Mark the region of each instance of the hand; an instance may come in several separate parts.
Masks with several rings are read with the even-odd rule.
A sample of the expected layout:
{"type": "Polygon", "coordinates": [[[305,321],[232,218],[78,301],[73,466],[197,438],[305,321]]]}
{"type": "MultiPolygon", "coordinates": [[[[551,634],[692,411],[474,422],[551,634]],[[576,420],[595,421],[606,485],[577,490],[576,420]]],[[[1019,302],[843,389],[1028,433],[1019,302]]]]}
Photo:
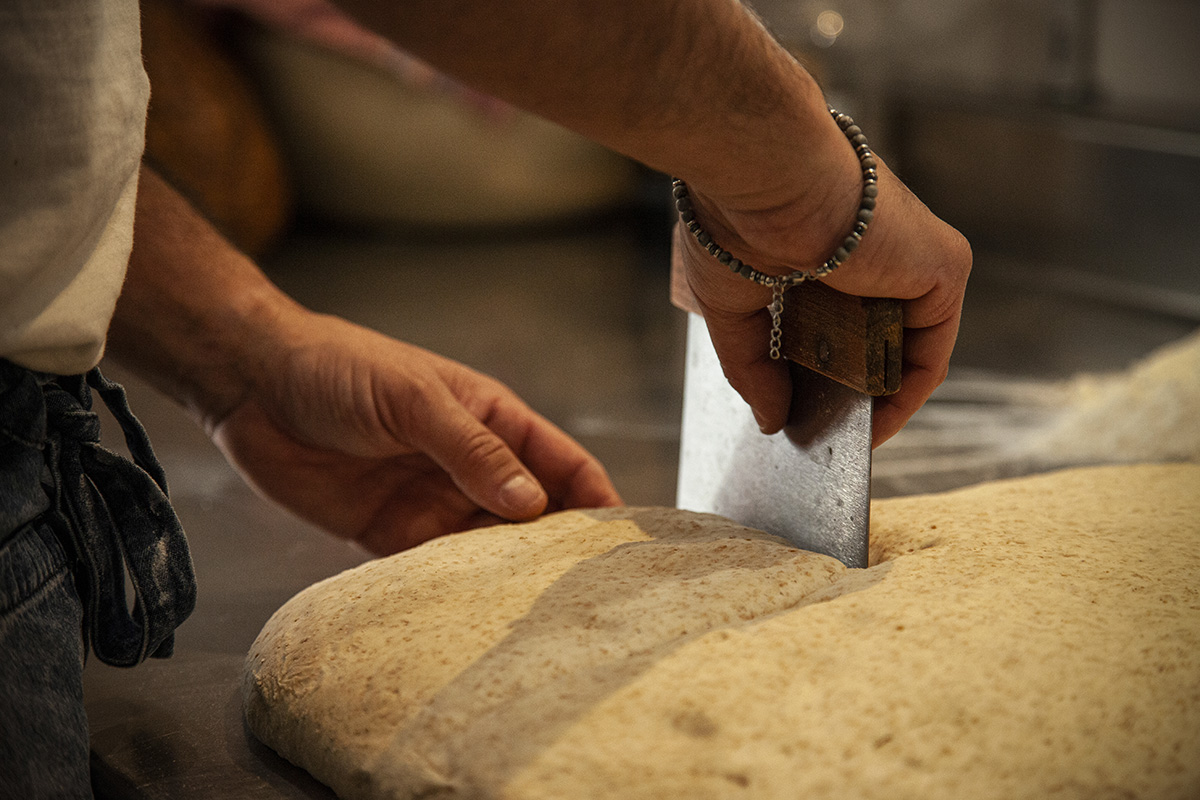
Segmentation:
{"type": "Polygon", "coordinates": [[[209,421],[215,442],[257,490],[308,520],[381,556],[447,533],[508,520],[528,520],[547,510],[617,505],[621,501],[600,463],[557,427],[532,411],[502,384],[450,360],[340,320],[295,309],[282,344],[260,352],[258,374],[247,395],[220,419],[209,421]]]}
{"type": "MultiPolygon", "coordinates": [[[[902,388],[897,394],[876,399],[872,443],[876,447],[900,430],[946,376],[957,332],[971,259],[970,246],[959,233],[934,216],[879,159],[879,194],[875,216],[857,251],[823,281],[843,293],[903,299],[904,337],[902,388]]],[[[738,198],[737,205],[710,197],[691,186],[699,220],[721,246],[751,265],[770,274],[785,274],[794,269],[813,269],[834,250],[850,229],[862,187],[857,160],[834,123],[832,145],[842,148],[843,155],[826,164],[808,164],[816,176],[794,181],[791,199],[738,198]],[[820,197],[804,188],[823,185],[839,188],[820,197]]],[[[771,324],[767,307],[771,292],[720,265],[690,236],[682,236],[688,282],[704,316],[727,379],[751,406],[759,425],[767,434],[780,430],[786,421],[792,389],[785,364],[769,359],[768,346],[771,324]]]]}

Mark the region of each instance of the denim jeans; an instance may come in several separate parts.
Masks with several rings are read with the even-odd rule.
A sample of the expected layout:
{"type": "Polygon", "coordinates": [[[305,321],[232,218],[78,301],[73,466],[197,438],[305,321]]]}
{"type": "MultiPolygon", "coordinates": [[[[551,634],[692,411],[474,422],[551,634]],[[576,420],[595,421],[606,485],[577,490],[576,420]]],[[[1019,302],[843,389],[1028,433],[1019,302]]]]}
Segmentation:
{"type": "Polygon", "coordinates": [[[54,376],[35,373],[0,359],[0,797],[90,797],[88,731],[82,696],[82,670],[89,648],[102,662],[131,667],[148,657],[167,657],[172,652],[175,628],[188,616],[195,602],[194,576],[184,534],[167,498],[165,478],[141,426],[129,410],[123,390],[94,370],[85,376],[54,376]],[[99,446],[99,420],[92,408],[92,389],[99,394],[122,427],[133,462],[99,446]],[[135,595],[131,610],[125,592],[127,574],[135,595]]]}

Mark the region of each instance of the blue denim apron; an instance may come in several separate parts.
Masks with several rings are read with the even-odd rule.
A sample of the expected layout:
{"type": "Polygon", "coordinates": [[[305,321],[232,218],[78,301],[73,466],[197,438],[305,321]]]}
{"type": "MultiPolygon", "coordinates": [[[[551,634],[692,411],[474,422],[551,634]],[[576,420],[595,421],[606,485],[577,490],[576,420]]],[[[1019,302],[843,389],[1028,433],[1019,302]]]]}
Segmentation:
{"type": "Polygon", "coordinates": [[[87,728],[82,706],[81,672],[88,648],[106,664],[129,667],[149,657],[167,657],[172,653],[175,628],[187,618],[195,603],[195,579],[184,533],[167,497],[165,477],[142,426],[131,413],[123,389],[94,370],[83,376],[57,376],[35,373],[0,359],[0,794],[20,789],[22,796],[87,795],[87,728]],[[122,429],[132,461],[99,445],[100,420],[92,410],[92,391],[99,395],[122,429]],[[127,576],[133,592],[132,609],[126,593],[127,576]]]}

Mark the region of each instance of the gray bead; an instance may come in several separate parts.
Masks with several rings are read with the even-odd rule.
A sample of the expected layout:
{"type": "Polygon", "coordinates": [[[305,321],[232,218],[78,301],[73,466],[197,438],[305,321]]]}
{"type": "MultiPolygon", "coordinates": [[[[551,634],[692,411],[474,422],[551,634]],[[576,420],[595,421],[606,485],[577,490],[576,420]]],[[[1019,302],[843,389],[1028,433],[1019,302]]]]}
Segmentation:
{"type": "Polygon", "coordinates": [[[873,217],[873,210],[865,208],[859,210],[857,217],[861,223],[869,223],[873,217]]]}
{"type": "Polygon", "coordinates": [[[849,235],[844,241],[841,249],[845,250],[848,254],[857,249],[861,241],[860,237],[853,235],[849,235]]]}
{"type": "Polygon", "coordinates": [[[697,238],[700,244],[706,246],[712,241],[710,234],[706,231],[700,231],[697,236],[697,238]]]}
{"type": "Polygon", "coordinates": [[[681,212],[692,210],[693,206],[691,199],[686,196],[677,199],[675,203],[677,210],[681,212]]]}
{"type": "Polygon", "coordinates": [[[866,156],[861,159],[861,164],[863,168],[869,170],[873,170],[877,167],[877,163],[875,159],[870,156],[866,156]]]}
{"type": "Polygon", "coordinates": [[[857,124],[853,124],[845,129],[845,135],[853,140],[856,137],[862,135],[862,130],[857,124]]]}
{"type": "Polygon", "coordinates": [[[673,196],[676,198],[682,198],[688,196],[688,189],[682,182],[674,183],[673,190],[673,196]]]}
{"type": "Polygon", "coordinates": [[[723,251],[717,256],[717,260],[721,263],[727,265],[731,262],[732,258],[732,254],[727,251],[723,251]]]}
{"type": "Polygon", "coordinates": [[[730,270],[736,273],[740,272],[743,265],[743,262],[739,259],[732,257],[728,265],[730,270]]]}
{"type": "Polygon", "coordinates": [[[843,246],[836,249],[831,260],[834,260],[840,263],[846,259],[851,253],[843,246]]]}
{"type": "Polygon", "coordinates": [[[689,210],[690,211],[685,211],[680,214],[680,217],[683,222],[686,223],[692,222],[695,218],[694,212],[689,210]]]}
{"type": "Polygon", "coordinates": [[[861,201],[860,208],[870,209],[874,209],[876,206],[876,199],[873,197],[868,197],[864,196],[861,201]]]}
{"type": "Polygon", "coordinates": [[[863,192],[863,196],[873,198],[877,197],[878,193],[878,184],[870,182],[864,185],[863,192]]]}

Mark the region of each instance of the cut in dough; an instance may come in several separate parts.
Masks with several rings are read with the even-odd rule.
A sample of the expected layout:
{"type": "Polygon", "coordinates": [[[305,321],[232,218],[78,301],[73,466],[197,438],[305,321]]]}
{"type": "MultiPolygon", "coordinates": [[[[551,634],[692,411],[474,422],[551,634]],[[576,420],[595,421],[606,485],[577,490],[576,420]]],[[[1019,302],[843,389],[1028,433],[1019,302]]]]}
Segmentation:
{"type": "Polygon", "coordinates": [[[343,573],[299,593],[270,619],[249,653],[245,678],[246,717],[255,736],[348,798],[946,798],[1192,798],[1200,796],[1200,465],[1099,467],[987,484],[942,495],[889,499],[873,504],[871,568],[856,571],[716,517],[668,509],[626,509],[560,513],[532,522],[453,535],[343,573]]]}

